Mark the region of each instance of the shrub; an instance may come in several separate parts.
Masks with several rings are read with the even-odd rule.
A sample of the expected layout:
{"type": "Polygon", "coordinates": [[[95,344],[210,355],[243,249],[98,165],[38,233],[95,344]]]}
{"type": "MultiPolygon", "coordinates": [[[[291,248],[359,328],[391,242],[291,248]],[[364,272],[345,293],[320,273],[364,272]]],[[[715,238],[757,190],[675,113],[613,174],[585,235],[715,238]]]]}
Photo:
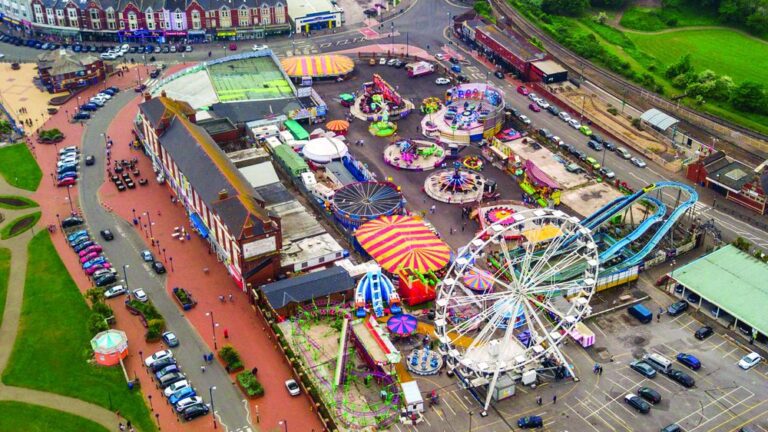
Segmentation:
{"type": "Polygon", "coordinates": [[[113,311],[108,305],[103,302],[95,302],[92,307],[93,312],[98,314],[105,319],[109,318],[113,316],[113,311]]]}
{"type": "Polygon", "coordinates": [[[144,338],[148,341],[156,341],[160,339],[165,329],[165,323],[163,319],[156,318],[148,320],[147,325],[147,331],[144,338]]]}
{"type": "Polygon", "coordinates": [[[632,124],[636,129],[641,130],[642,130],[641,118],[633,118],[632,120],[632,124]]]}
{"type": "Polygon", "coordinates": [[[87,326],[90,333],[93,336],[100,332],[105,331],[109,328],[107,323],[104,318],[100,314],[96,313],[92,313],[88,319],[87,326]]]}
{"type": "Polygon", "coordinates": [[[227,344],[219,350],[219,355],[226,364],[227,370],[236,370],[244,367],[241,358],[239,354],[232,345],[227,344]]]}
{"type": "Polygon", "coordinates": [[[97,288],[91,288],[86,291],[85,296],[91,303],[93,305],[104,301],[104,290],[97,288]]]}
{"type": "Polygon", "coordinates": [[[151,302],[141,302],[134,299],[129,301],[129,305],[133,308],[141,312],[144,317],[149,321],[155,319],[162,319],[161,315],[154,306],[151,302]]]}
{"type": "Polygon", "coordinates": [[[619,111],[617,108],[613,107],[609,107],[607,110],[609,113],[615,116],[618,115],[619,111]]]}
{"type": "Polygon", "coordinates": [[[237,380],[244,390],[249,397],[259,397],[264,395],[264,389],[260,382],[256,378],[250,371],[245,371],[237,374],[237,380]]]}

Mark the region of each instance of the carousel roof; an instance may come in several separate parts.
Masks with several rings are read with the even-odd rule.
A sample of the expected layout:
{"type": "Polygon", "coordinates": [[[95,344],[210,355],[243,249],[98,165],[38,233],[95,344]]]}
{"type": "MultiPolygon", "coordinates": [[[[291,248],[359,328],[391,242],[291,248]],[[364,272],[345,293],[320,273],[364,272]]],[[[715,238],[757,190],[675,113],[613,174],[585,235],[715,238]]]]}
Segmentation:
{"type": "Polygon", "coordinates": [[[349,74],[354,68],[354,63],[352,59],[343,55],[318,55],[314,56],[299,56],[286,58],[281,60],[281,64],[287,75],[292,78],[300,78],[306,76],[314,78],[332,77],[349,74]]]}
{"type": "Polygon", "coordinates": [[[395,186],[389,183],[381,182],[360,182],[347,185],[337,190],[334,195],[333,200],[334,208],[338,211],[353,217],[371,218],[383,215],[390,215],[396,212],[402,205],[402,196],[395,186]]]}
{"type": "Polygon", "coordinates": [[[337,138],[327,137],[318,137],[307,142],[302,149],[302,153],[304,157],[318,163],[326,163],[336,159],[340,159],[348,153],[348,148],[346,144],[337,138]]]}

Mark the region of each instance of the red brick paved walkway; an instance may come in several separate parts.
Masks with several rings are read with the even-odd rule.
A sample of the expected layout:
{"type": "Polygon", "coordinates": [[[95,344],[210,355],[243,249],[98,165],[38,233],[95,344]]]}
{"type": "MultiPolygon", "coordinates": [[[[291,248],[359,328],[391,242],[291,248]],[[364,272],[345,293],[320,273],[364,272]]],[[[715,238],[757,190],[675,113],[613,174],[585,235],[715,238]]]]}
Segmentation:
{"type": "MultiPolygon", "coordinates": [[[[234,283],[214,256],[207,253],[207,242],[193,235],[190,242],[174,240],[170,235],[174,226],[190,227],[182,206],[171,204],[169,190],[152,179],[151,162],[139,151],[129,149],[127,144],[131,137],[131,126],[139,100],[138,96],[119,113],[107,133],[113,139],[112,158],[125,159],[139,157],[139,168],[150,180],[149,185],[119,194],[111,183],[105,183],[100,190],[99,199],[107,206],[114,209],[115,214],[128,221],[132,221],[132,208],[138,213],[150,211],[154,237],[160,240],[160,254],[155,246],[155,256],[161,256],[164,247],[166,259],[173,257],[174,272],[169,272],[167,291],[174,286],[185,286],[195,295],[199,303],[197,308],[185,314],[213,352],[213,340],[209,318],[204,313],[211,310],[220,326],[217,333],[219,346],[226,342],[232,343],[241,354],[247,367],[258,367],[260,380],[265,387],[266,396],[251,403],[252,421],[257,428],[264,430],[276,429],[280,419],[290,419],[291,429],[302,431],[322,430],[320,421],[313,411],[308,397],[291,398],[284,387],[284,381],[290,377],[290,368],[264,330],[264,321],[248,304],[244,293],[238,291],[234,283]],[[220,304],[217,296],[231,294],[235,295],[235,303],[220,304]],[[223,329],[228,329],[229,341],[223,339],[223,329]],[[209,273],[204,273],[202,268],[209,268],[209,273]],[[259,423],[255,420],[258,411],[259,423]]],[[[147,344],[144,340],[144,329],[137,319],[112,301],[119,328],[125,331],[132,342],[131,353],[126,360],[126,367],[131,377],[135,375],[142,381],[144,394],[152,396],[152,404],[158,414],[163,431],[195,431],[210,430],[210,422],[194,422],[181,425],[171,413],[163,398],[142,366],[138,350],[145,354],[164,348],[161,343],[147,344]]],[[[66,190],[54,186],[50,174],[55,166],[57,156],[55,146],[35,145],[34,151],[45,176],[34,198],[43,205],[42,226],[57,223],[56,214],[65,217],[70,211],[66,190]]],[[[67,123],[65,111],[75,112],[78,102],[76,98],[64,106],[46,123],[45,128],[57,127],[65,133],[67,139],[58,146],[80,145],[83,125],[67,123]]],[[[83,292],[92,286],[90,279],[84,274],[75,255],[61,234],[55,234],[52,239],[59,253],[74,279],[83,292]]],[[[111,79],[108,84],[132,91],[136,78],[135,72],[111,79]]],[[[83,93],[81,101],[89,99],[98,91],[94,89],[83,93]]],[[[70,192],[77,209],[77,191],[75,186],[70,192]]],[[[167,72],[180,69],[180,65],[167,72]]]]}

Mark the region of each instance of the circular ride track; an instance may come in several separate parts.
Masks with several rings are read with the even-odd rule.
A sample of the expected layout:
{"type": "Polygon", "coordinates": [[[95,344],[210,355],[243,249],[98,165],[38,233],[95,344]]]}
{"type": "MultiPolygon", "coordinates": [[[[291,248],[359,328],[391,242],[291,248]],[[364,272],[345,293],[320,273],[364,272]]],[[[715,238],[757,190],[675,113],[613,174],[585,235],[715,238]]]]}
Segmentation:
{"type": "Polygon", "coordinates": [[[381,216],[387,216],[400,213],[403,207],[403,196],[395,185],[385,182],[359,182],[347,185],[337,190],[333,198],[333,210],[336,218],[348,227],[357,227],[368,221],[375,219],[381,216]]]}

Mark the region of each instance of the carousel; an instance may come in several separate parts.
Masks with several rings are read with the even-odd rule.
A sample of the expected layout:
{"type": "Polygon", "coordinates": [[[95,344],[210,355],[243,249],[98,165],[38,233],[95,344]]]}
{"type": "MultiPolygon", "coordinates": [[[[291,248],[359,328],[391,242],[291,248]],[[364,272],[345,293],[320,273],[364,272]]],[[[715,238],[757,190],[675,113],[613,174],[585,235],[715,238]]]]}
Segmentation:
{"type": "Polygon", "coordinates": [[[442,142],[467,145],[471,143],[478,143],[485,139],[490,139],[500,131],[504,123],[504,105],[503,92],[494,86],[484,83],[468,83],[451,88],[446,93],[446,100],[438,109],[425,112],[422,121],[422,128],[428,137],[438,139],[442,142]]]}
{"type": "Polygon", "coordinates": [[[351,114],[361,120],[372,122],[387,122],[404,118],[415,108],[412,102],[403,98],[393,87],[377,74],[373,74],[372,81],[363,84],[362,88],[350,109],[351,114]],[[386,115],[387,119],[383,119],[386,115]]]}
{"type": "Polygon", "coordinates": [[[425,180],[424,187],[424,191],[432,198],[442,202],[459,204],[473,202],[480,202],[483,196],[486,179],[481,174],[463,169],[461,162],[455,161],[453,169],[443,170],[431,175],[425,180]]]}
{"type": "Polygon", "coordinates": [[[385,148],[384,153],[384,158],[385,162],[394,167],[401,169],[423,171],[434,169],[442,165],[445,158],[445,152],[442,147],[430,141],[410,139],[401,139],[394,142],[385,148]]]}

